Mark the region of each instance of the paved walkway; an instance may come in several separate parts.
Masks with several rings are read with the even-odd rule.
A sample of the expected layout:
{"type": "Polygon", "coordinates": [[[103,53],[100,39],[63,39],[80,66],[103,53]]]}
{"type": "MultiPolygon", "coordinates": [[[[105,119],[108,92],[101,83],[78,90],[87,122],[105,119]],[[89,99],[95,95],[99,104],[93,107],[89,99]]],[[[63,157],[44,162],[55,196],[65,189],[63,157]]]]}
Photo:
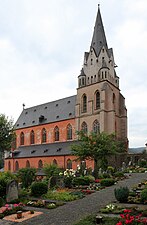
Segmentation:
{"type": "MultiPolygon", "coordinates": [[[[111,202],[115,200],[114,191],[114,189],[119,187],[122,186],[128,186],[129,188],[142,181],[146,179],[147,179],[147,174],[143,173],[144,174],[138,173],[140,174],[132,174],[129,179],[126,179],[122,181],[119,181],[117,184],[87,196],[85,198],[71,202],[68,203],[62,206],[55,209],[50,210],[44,209],[38,209],[35,211],[41,211],[45,212],[41,215],[25,221],[21,222],[21,225],[73,225],[74,222],[80,220],[81,218],[86,216],[92,213],[97,213],[100,208],[111,202]]],[[[14,222],[9,222],[2,220],[0,220],[0,225],[18,225],[18,223],[14,222]]]]}

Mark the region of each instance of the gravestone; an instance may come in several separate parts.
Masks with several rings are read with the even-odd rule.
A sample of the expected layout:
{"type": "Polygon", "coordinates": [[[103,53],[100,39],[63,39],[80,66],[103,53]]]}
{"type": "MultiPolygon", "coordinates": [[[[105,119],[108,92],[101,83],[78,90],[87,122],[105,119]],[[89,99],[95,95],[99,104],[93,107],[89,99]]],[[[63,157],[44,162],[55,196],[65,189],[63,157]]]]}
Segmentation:
{"type": "Polygon", "coordinates": [[[51,176],[49,179],[48,184],[48,189],[55,187],[57,184],[57,178],[55,176],[51,176]]]}
{"type": "Polygon", "coordinates": [[[58,178],[57,179],[57,183],[56,183],[59,188],[64,188],[65,187],[64,178],[60,177],[58,178]]]}
{"type": "Polygon", "coordinates": [[[10,181],[7,185],[6,190],[6,201],[9,202],[13,201],[14,200],[18,199],[18,183],[14,180],[10,181]]]}

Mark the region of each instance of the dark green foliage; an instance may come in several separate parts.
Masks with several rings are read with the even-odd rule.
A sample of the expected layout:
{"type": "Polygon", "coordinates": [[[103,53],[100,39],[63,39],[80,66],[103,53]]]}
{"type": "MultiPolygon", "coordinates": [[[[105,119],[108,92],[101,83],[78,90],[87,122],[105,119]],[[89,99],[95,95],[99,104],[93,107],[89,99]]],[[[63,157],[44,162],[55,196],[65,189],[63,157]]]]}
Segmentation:
{"type": "Polygon", "coordinates": [[[45,164],[43,170],[47,177],[48,180],[51,176],[53,176],[57,177],[59,174],[59,173],[61,170],[57,165],[53,164],[45,164]]]}
{"type": "Polygon", "coordinates": [[[36,197],[42,196],[42,195],[47,193],[48,189],[48,187],[46,183],[42,182],[34,182],[31,186],[31,194],[36,197]]]}
{"type": "Polygon", "coordinates": [[[0,215],[0,219],[3,219],[4,215],[4,214],[1,213],[0,215]]]}
{"type": "Polygon", "coordinates": [[[0,152],[3,153],[5,149],[6,150],[10,150],[11,148],[11,144],[15,137],[13,129],[13,121],[8,119],[9,118],[4,115],[4,114],[0,114],[0,152]]]}
{"type": "Polygon", "coordinates": [[[143,190],[142,189],[141,196],[141,202],[143,202],[143,203],[147,201],[147,188],[143,190]]]}
{"type": "MultiPolygon", "coordinates": [[[[87,216],[87,217],[83,219],[78,222],[74,223],[74,225],[96,225],[96,216],[94,215],[90,215],[92,216],[87,216]]],[[[102,224],[105,225],[116,225],[117,223],[120,219],[118,218],[104,217],[102,220],[102,224]]]]}
{"type": "Polygon", "coordinates": [[[108,187],[109,186],[113,185],[115,182],[115,180],[111,178],[105,178],[107,179],[102,179],[100,182],[101,185],[104,186],[108,187]]]}
{"type": "MultiPolygon", "coordinates": [[[[0,207],[2,207],[4,203],[3,197],[2,199],[0,196],[0,207]]],[[[0,191],[0,193],[1,193],[1,192],[0,191]]]]}
{"type": "Polygon", "coordinates": [[[75,177],[72,182],[73,186],[85,185],[89,185],[90,184],[90,180],[88,176],[83,177],[85,176],[81,176],[79,177],[75,177]]]}
{"type": "Polygon", "coordinates": [[[70,188],[72,187],[73,177],[71,176],[66,176],[68,177],[64,177],[64,183],[65,187],[70,188]]]}
{"type": "Polygon", "coordinates": [[[139,166],[142,167],[147,167],[147,161],[145,159],[141,159],[138,163],[139,166]]]}
{"type": "Polygon", "coordinates": [[[114,190],[115,196],[118,201],[122,203],[126,203],[128,201],[129,191],[128,187],[121,187],[119,188],[114,190]]]}
{"type": "Polygon", "coordinates": [[[77,156],[77,159],[82,160],[89,159],[94,160],[95,164],[95,168],[94,175],[96,179],[98,176],[98,166],[99,166],[104,170],[106,170],[108,166],[108,157],[113,155],[116,154],[116,153],[118,149],[118,143],[114,134],[110,134],[110,135],[103,132],[98,134],[94,133],[93,132],[89,135],[84,134],[83,131],[79,131],[81,132],[77,132],[79,139],[80,143],[79,143],[76,145],[72,145],[72,151],[73,155],[77,156]]]}
{"type": "Polygon", "coordinates": [[[124,173],[119,171],[118,171],[114,173],[114,176],[117,177],[123,177],[124,175],[124,173]]]}
{"type": "Polygon", "coordinates": [[[16,176],[14,175],[10,172],[4,172],[0,173],[0,196],[4,198],[5,198],[6,194],[6,189],[7,183],[11,181],[12,180],[16,179],[16,176]]]}
{"type": "Polygon", "coordinates": [[[18,174],[18,177],[22,183],[22,187],[26,188],[30,186],[35,179],[36,169],[34,168],[23,168],[19,170],[17,176],[18,174]]]}

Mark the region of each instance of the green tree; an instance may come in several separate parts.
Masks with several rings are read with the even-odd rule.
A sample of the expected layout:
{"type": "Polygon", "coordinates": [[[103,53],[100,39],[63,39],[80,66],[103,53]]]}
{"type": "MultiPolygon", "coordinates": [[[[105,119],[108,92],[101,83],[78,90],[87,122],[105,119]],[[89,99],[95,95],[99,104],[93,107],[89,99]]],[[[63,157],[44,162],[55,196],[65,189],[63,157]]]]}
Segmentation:
{"type": "Polygon", "coordinates": [[[48,179],[52,176],[56,176],[56,177],[60,174],[58,173],[62,170],[55,164],[45,164],[43,168],[43,170],[46,175],[47,179],[48,179]]]}
{"type": "Polygon", "coordinates": [[[7,150],[9,151],[11,148],[11,144],[13,141],[15,137],[14,131],[13,128],[13,120],[11,119],[9,120],[4,114],[0,114],[0,158],[1,156],[0,160],[4,159],[3,158],[4,151],[7,150]]]}
{"type": "Polygon", "coordinates": [[[22,187],[26,188],[30,186],[35,179],[36,169],[34,168],[23,168],[19,169],[19,170],[17,174],[17,175],[19,179],[21,183],[22,181],[22,187]]]}
{"type": "Polygon", "coordinates": [[[107,169],[108,163],[108,156],[110,156],[116,154],[118,147],[118,143],[116,139],[114,134],[110,134],[110,135],[103,132],[98,134],[92,132],[90,135],[87,135],[82,131],[78,132],[77,132],[79,139],[79,143],[71,146],[73,155],[77,156],[77,160],[83,160],[87,159],[90,160],[94,160],[95,166],[94,171],[94,175],[97,179],[98,171],[98,167],[100,167],[105,170],[107,169]]]}

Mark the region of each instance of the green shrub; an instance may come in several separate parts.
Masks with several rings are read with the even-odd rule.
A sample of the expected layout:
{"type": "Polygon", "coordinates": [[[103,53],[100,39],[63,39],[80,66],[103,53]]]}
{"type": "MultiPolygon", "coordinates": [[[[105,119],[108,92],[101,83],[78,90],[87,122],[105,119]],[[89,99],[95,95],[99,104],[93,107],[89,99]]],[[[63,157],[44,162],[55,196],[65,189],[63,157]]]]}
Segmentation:
{"type": "Polygon", "coordinates": [[[46,183],[42,182],[34,182],[31,186],[31,194],[36,197],[40,196],[47,193],[48,189],[48,187],[46,183]]]}
{"type": "Polygon", "coordinates": [[[72,182],[72,183],[74,186],[85,185],[89,185],[90,184],[90,180],[89,176],[84,176],[86,177],[82,176],[79,176],[81,177],[75,177],[72,182]]]}
{"type": "Polygon", "coordinates": [[[118,171],[114,173],[114,176],[117,177],[123,177],[124,175],[124,173],[119,171],[118,171]]]}
{"type": "Polygon", "coordinates": [[[147,161],[145,159],[141,159],[138,163],[139,166],[142,167],[147,167],[147,161]]]}
{"type": "Polygon", "coordinates": [[[45,164],[43,168],[44,173],[46,174],[48,180],[51,176],[53,176],[57,177],[59,174],[59,172],[62,170],[55,164],[45,164]]]}
{"type": "Polygon", "coordinates": [[[17,175],[20,180],[22,183],[22,187],[26,188],[30,186],[35,179],[36,169],[34,168],[23,168],[19,170],[17,175]]]}
{"type": "Polygon", "coordinates": [[[73,187],[72,186],[73,177],[71,176],[67,176],[65,177],[64,178],[64,183],[65,187],[69,188],[73,187]]]}
{"type": "Polygon", "coordinates": [[[49,192],[43,197],[54,200],[63,201],[67,202],[68,201],[72,201],[78,199],[78,196],[74,195],[72,195],[68,192],[58,192],[54,191],[56,192],[51,191],[47,191],[49,192]]]}
{"type": "Polygon", "coordinates": [[[126,203],[128,201],[129,191],[128,187],[121,187],[119,188],[114,190],[115,196],[118,201],[122,203],[126,203]]]}
{"type": "Polygon", "coordinates": [[[115,180],[111,178],[105,178],[107,179],[102,179],[100,182],[101,186],[106,186],[107,187],[113,185],[115,182],[115,180]]]}
{"type": "Polygon", "coordinates": [[[147,188],[143,190],[142,191],[140,196],[141,198],[141,202],[143,202],[143,203],[147,201],[147,188]]]}
{"type": "Polygon", "coordinates": [[[49,203],[47,206],[48,209],[53,209],[57,207],[55,203],[49,203]]]}

